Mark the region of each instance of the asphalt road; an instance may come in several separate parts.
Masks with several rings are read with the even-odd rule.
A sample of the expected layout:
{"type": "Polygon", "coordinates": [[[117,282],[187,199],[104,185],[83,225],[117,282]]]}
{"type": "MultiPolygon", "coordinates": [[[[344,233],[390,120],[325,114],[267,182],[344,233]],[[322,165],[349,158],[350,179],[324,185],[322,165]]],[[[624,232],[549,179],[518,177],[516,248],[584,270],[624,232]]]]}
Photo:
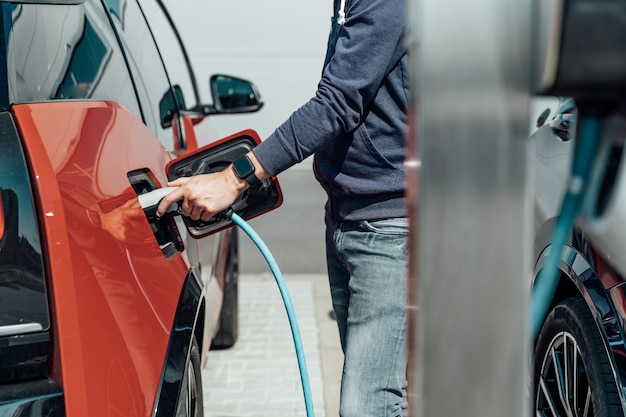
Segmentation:
{"type": "MultiPolygon", "coordinates": [[[[280,174],[278,178],[283,194],[283,204],[278,208],[254,219],[249,222],[271,251],[283,274],[326,274],[324,247],[324,206],[326,199],[325,193],[313,176],[311,164],[306,161],[280,174]]],[[[240,272],[248,274],[270,272],[269,267],[257,248],[245,234],[240,231],[240,272]]]]}

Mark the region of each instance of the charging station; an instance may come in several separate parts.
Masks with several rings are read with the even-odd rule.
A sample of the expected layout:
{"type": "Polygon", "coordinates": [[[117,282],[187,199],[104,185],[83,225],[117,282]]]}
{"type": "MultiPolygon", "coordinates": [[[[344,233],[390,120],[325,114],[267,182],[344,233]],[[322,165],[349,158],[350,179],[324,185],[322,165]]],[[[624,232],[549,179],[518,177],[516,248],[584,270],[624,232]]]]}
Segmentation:
{"type": "MultiPolygon", "coordinates": [[[[619,274],[624,272],[623,206],[619,206],[624,194],[620,187],[623,169],[616,168],[612,181],[604,182],[613,144],[624,141],[623,115],[618,123],[609,120],[624,108],[626,61],[622,51],[626,35],[626,5],[623,1],[557,0],[516,1],[512,0],[451,1],[408,1],[414,90],[408,166],[412,241],[410,273],[411,305],[409,383],[411,416],[510,416],[543,415],[534,409],[533,353],[536,333],[552,304],[560,269],[570,267],[559,256],[574,223],[611,260],[619,274]],[[530,99],[536,95],[572,97],[578,109],[578,122],[571,132],[576,139],[570,177],[552,235],[552,243],[536,279],[532,260],[534,170],[529,139],[530,99]]],[[[621,352],[624,338],[611,333],[612,341],[604,346],[607,352],[621,352]]],[[[603,290],[621,307],[621,283],[603,290]]],[[[619,381],[624,370],[619,357],[608,364],[619,381]]],[[[594,294],[580,283],[586,303],[593,304],[594,294]]],[[[617,394],[624,408],[624,387],[618,382],[617,394]]],[[[609,332],[596,316],[598,330],[609,332]]],[[[560,388],[566,403],[569,388],[560,388]]],[[[574,415],[553,410],[550,415],[574,415]]],[[[620,323],[610,330],[621,334],[620,323]]]]}

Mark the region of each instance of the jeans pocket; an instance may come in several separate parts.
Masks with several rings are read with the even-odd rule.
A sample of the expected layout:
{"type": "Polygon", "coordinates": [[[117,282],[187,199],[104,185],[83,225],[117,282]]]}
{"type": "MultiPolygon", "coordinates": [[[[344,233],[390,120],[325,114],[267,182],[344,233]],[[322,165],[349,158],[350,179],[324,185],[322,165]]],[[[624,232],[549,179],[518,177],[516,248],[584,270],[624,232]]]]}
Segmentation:
{"type": "Polygon", "coordinates": [[[408,218],[389,218],[391,219],[367,220],[363,220],[361,224],[363,228],[368,231],[380,234],[391,235],[399,235],[403,236],[408,235],[409,227],[408,218]]]}

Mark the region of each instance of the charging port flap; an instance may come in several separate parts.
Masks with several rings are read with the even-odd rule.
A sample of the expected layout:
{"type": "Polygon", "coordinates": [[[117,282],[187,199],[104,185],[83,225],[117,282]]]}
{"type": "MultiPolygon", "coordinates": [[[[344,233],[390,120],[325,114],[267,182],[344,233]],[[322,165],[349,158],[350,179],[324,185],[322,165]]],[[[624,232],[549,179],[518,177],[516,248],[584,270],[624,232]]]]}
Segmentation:
{"type": "MultiPolygon", "coordinates": [[[[171,161],[166,168],[167,176],[170,181],[183,177],[218,172],[224,170],[234,161],[262,142],[254,130],[245,130],[200,148],[193,152],[171,161]]],[[[245,220],[253,218],[279,207],[282,203],[282,193],[277,179],[273,177],[264,180],[242,193],[232,205],[232,210],[245,220]]],[[[201,238],[217,232],[231,226],[231,220],[217,216],[207,221],[199,220],[195,221],[187,217],[183,217],[186,226],[191,236],[195,238],[201,238]]]]}

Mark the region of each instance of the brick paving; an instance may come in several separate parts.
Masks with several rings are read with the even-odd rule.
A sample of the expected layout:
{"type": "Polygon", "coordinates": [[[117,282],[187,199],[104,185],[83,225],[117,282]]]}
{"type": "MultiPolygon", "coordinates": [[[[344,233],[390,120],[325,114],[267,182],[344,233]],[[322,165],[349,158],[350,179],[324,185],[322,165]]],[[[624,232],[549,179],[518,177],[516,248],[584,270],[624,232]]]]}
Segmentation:
{"type": "MultiPolygon", "coordinates": [[[[210,351],[206,367],[203,371],[205,417],[306,417],[305,405],[295,350],[287,315],[279,290],[272,276],[265,273],[262,277],[247,277],[241,280],[239,286],[239,339],[233,348],[221,351],[210,351]]],[[[313,402],[316,417],[326,417],[318,322],[314,294],[314,283],[308,280],[291,281],[284,277],[295,309],[307,364],[313,402]]]]}

